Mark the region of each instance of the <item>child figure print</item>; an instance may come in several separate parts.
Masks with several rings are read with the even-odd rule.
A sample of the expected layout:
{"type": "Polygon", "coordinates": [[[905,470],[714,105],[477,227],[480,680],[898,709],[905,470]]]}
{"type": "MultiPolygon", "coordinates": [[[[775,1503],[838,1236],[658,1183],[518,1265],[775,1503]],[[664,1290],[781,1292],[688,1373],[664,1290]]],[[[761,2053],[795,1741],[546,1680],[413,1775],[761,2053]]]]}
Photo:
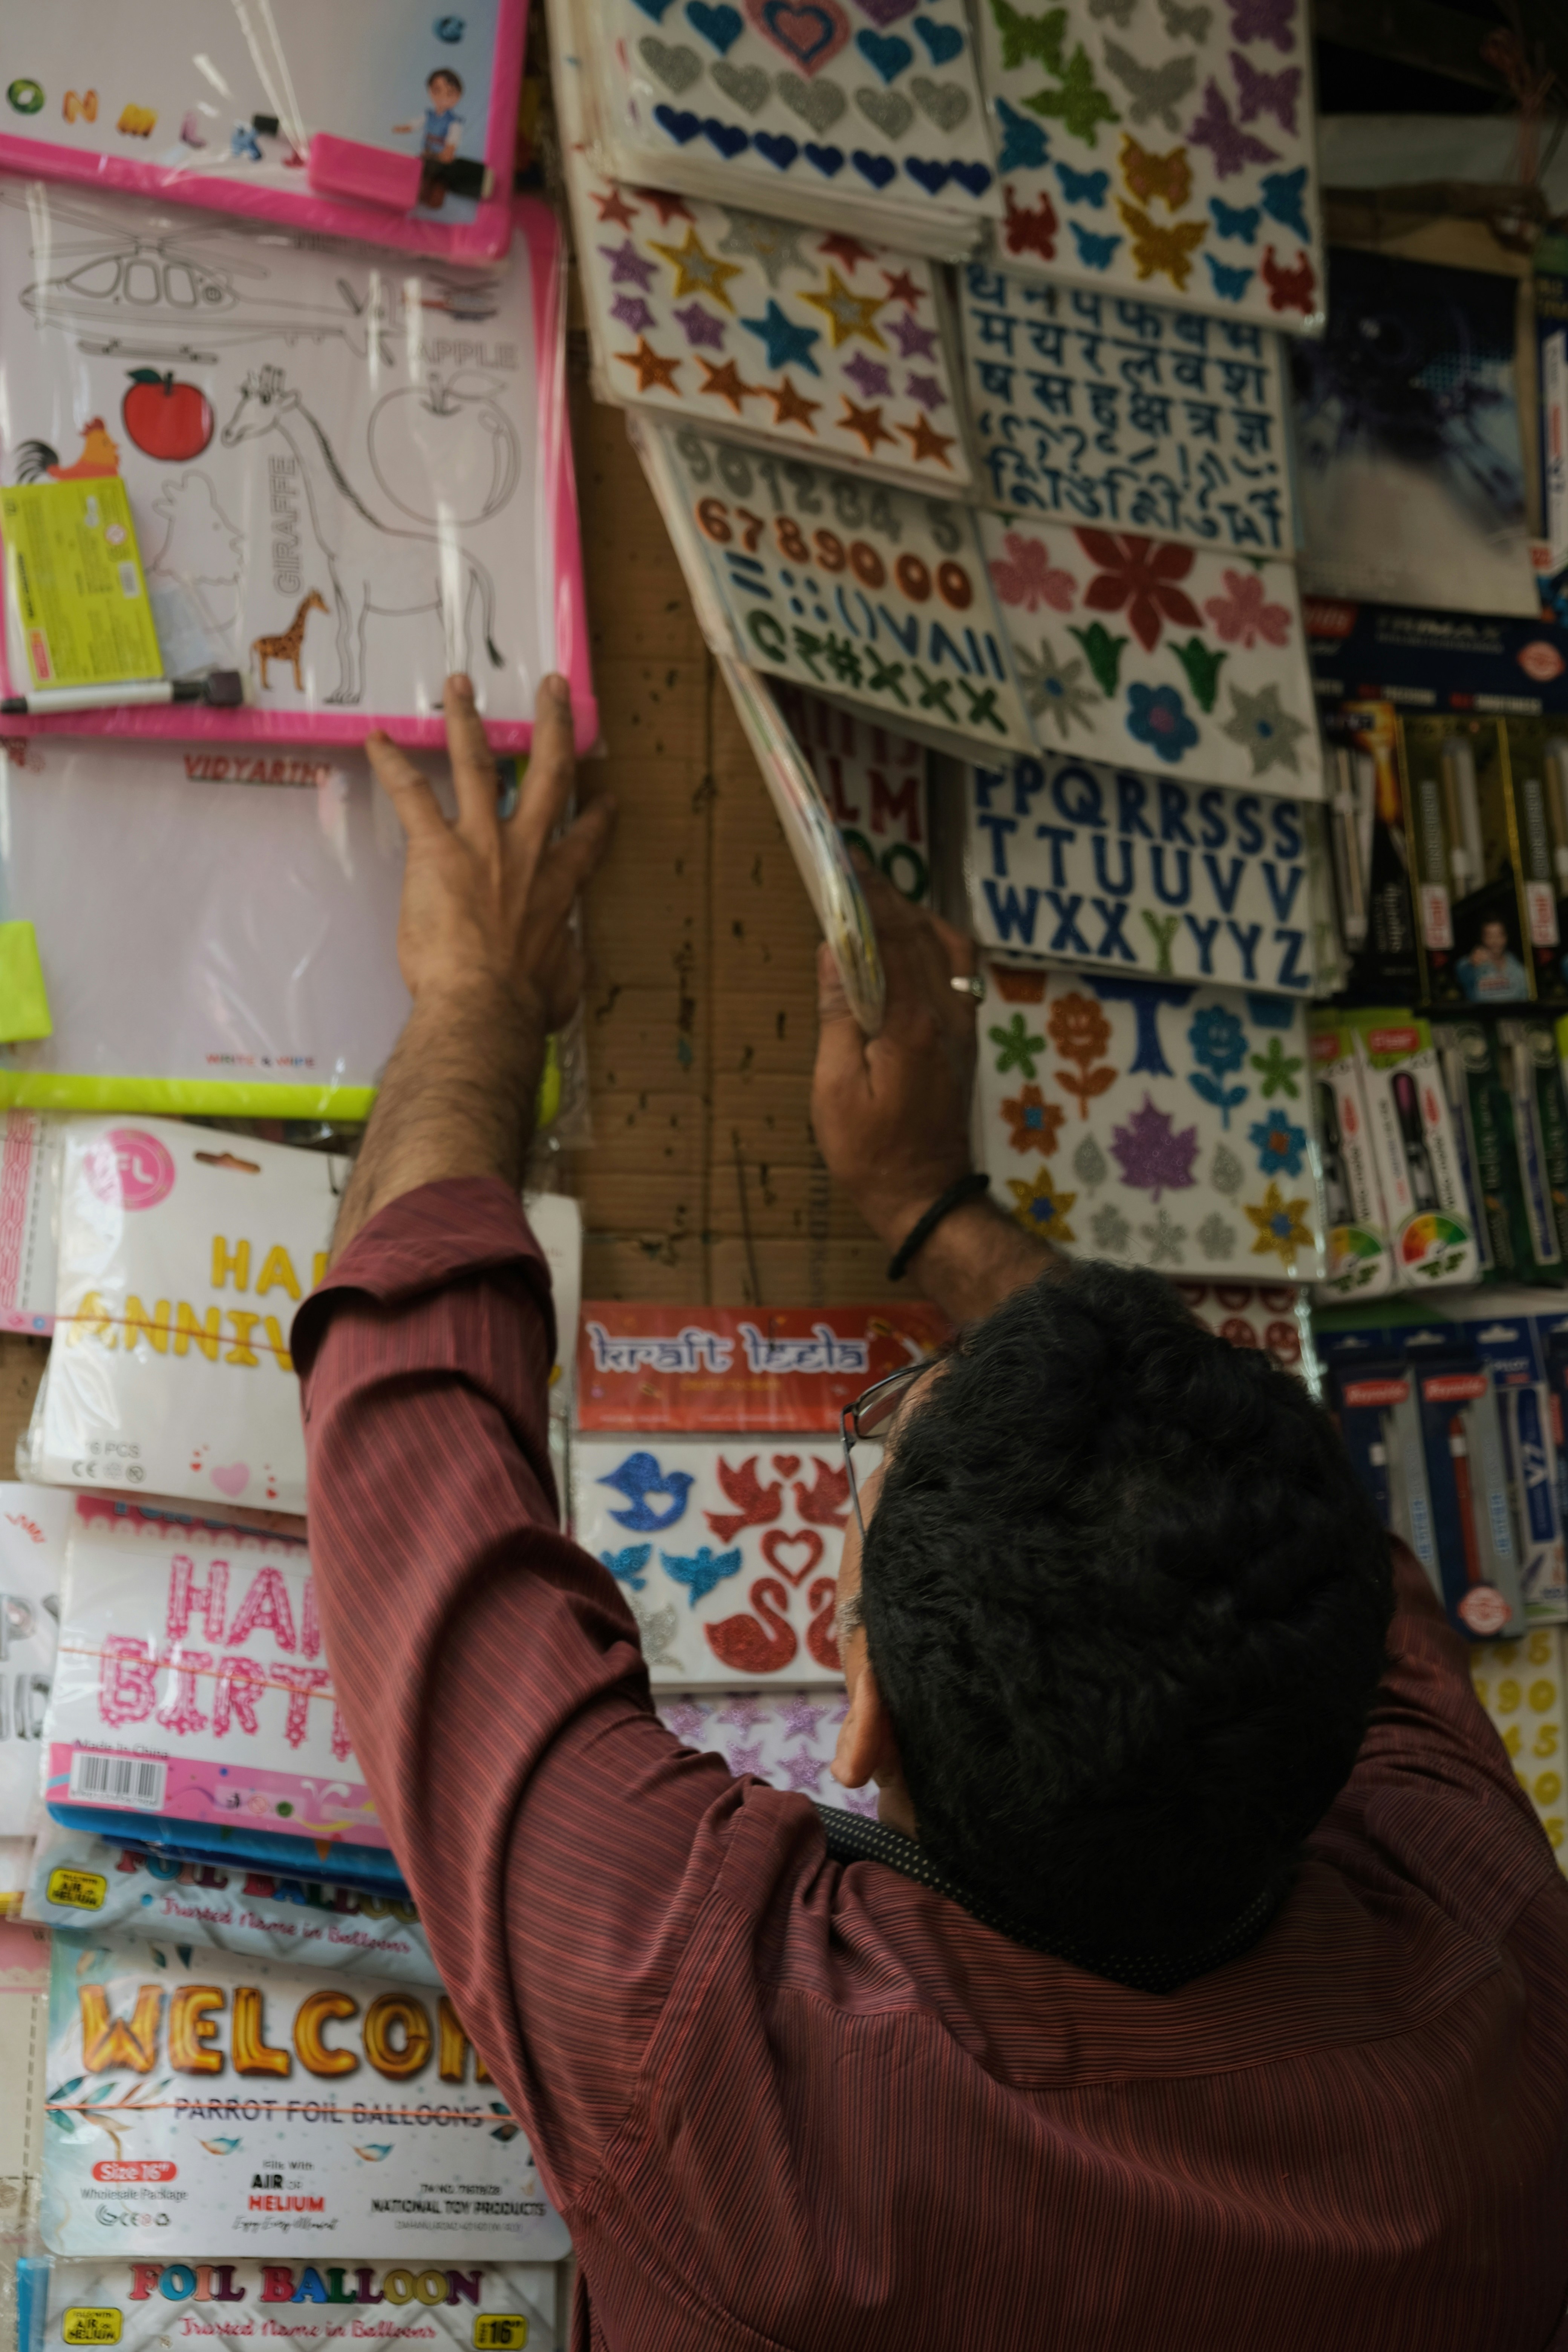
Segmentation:
{"type": "MultiPolygon", "coordinates": [[[[508,749],[527,743],[538,678],[557,666],[572,674],[580,741],[592,732],[570,453],[560,415],[556,229],[543,206],[519,207],[519,236],[508,263],[472,272],[118,198],[0,182],[0,377],[8,436],[0,464],[7,482],[121,476],[131,504],[166,671],[174,677],[231,667],[245,677],[246,709],[221,714],[187,706],[116,714],[115,731],[168,736],[287,734],[302,740],[358,740],[377,722],[415,741],[439,740],[442,680],[454,668],[470,674],[494,740],[508,749]]],[[[72,718],[72,731],[104,731],[104,714],[72,718]]],[[[14,676],[19,649],[13,623],[6,649],[14,676]]]]}
{"type": "Polygon", "coordinates": [[[1278,996],[1081,971],[1047,971],[991,961],[989,998],[981,1013],[976,1116],[982,1163],[993,1179],[993,1195],[1026,1230],[1068,1252],[1152,1268],[1185,1281],[1308,1282],[1322,1274],[1322,1223],[1304,1004],[1278,996]]]}

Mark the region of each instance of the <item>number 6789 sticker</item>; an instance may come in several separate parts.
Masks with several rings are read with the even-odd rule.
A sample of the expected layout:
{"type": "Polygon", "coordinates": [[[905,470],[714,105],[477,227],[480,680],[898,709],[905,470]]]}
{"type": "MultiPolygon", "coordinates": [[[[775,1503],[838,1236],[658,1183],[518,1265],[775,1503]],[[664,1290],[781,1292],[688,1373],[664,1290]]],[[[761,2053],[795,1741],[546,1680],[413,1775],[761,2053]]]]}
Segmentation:
{"type": "Polygon", "coordinates": [[[999,626],[972,515],[966,509],[732,445],[689,427],[649,426],[653,467],[689,517],[740,657],[822,692],[879,709],[912,728],[1027,750],[1034,741],[999,626]]]}

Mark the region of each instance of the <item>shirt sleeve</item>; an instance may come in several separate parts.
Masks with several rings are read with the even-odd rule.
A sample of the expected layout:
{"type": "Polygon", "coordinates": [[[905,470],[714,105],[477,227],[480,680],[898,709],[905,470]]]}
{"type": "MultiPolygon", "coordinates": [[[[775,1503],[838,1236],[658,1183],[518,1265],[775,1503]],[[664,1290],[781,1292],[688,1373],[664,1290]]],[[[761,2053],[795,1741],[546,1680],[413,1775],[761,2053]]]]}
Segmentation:
{"type": "Polygon", "coordinates": [[[296,1319],[292,1347],[303,1387],[311,1555],[334,1678],[353,1744],[460,2018],[531,2133],[551,2195],[567,2213],[626,2109],[660,2006],[748,1799],[791,1808],[797,1832],[811,1814],[804,1802],[734,1781],[720,1758],[686,1752],[654,1716],[635,1622],[606,1570],[561,1534],[547,1451],[546,1393],[554,1345],[548,1271],[515,1198],[498,1180],[463,1180],[431,1183],[395,1201],[369,1222],[296,1319]]]}

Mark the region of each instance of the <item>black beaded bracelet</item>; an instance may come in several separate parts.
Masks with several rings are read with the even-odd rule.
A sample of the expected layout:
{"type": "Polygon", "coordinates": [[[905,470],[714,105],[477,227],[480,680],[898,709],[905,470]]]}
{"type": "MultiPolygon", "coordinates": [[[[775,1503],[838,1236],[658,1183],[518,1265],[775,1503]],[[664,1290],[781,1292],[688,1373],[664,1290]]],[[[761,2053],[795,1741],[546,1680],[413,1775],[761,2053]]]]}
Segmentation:
{"type": "Polygon", "coordinates": [[[964,1175],[943,1192],[917,1222],[889,1263],[886,1277],[891,1282],[898,1282],[937,1227],[951,1212],[989,1192],[990,1179],[984,1172],[974,1171],[964,1175]]]}

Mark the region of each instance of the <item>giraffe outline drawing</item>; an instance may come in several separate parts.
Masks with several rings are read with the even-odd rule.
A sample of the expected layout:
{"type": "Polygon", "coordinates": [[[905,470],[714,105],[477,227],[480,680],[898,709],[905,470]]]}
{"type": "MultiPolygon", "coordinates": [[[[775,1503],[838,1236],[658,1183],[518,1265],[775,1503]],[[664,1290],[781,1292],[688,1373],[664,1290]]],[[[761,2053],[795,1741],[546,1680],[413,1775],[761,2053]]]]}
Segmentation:
{"type": "Polygon", "coordinates": [[[268,691],[268,664],[274,661],[289,663],[292,668],[295,692],[302,692],[301,655],[309,614],[315,610],[328,615],[330,607],[318,590],[312,587],[301,600],[288,629],[277,635],[258,636],[249,647],[252,663],[259,670],[259,691],[268,691]]]}
{"type": "Polygon", "coordinates": [[[277,365],[266,364],[245,376],[237,407],[219,436],[225,448],[276,431],[296,458],[312,530],[328,568],[337,633],[338,684],[325,698],[330,704],[357,705],[363,697],[366,629],[371,614],[399,616],[428,609],[438,613],[446,636],[446,672],[470,672],[468,649],[477,627],[492,667],[504,667],[504,657],[494,641],[496,587],[489,570],[451,538],[382,520],[354,488],[326,431],[277,365]]]}

